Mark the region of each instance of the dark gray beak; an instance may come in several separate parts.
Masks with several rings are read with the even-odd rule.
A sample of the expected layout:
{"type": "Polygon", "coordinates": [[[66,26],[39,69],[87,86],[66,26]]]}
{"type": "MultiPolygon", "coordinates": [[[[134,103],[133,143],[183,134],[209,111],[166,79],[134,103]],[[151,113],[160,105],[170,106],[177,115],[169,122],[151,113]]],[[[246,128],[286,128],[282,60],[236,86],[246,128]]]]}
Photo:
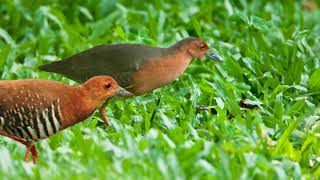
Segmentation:
{"type": "Polygon", "coordinates": [[[133,96],[133,94],[121,87],[120,86],[117,92],[116,96],[125,97],[129,97],[133,96]]]}
{"type": "Polygon", "coordinates": [[[211,49],[210,48],[206,54],[207,57],[211,59],[219,62],[223,60],[223,58],[216,53],[215,50],[211,49]]]}

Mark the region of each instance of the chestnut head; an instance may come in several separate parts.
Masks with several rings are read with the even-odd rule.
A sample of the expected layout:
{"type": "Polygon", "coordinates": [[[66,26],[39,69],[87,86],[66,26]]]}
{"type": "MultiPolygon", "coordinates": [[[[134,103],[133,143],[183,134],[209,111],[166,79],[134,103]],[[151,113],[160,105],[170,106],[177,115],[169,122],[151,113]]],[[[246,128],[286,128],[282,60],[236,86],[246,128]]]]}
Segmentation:
{"type": "Polygon", "coordinates": [[[102,101],[113,96],[120,96],[125,97],[132,96],[132,94],[118,85],[118,84],[112,77],[108,76],[95,76],[84,82],[81,86],[81,88],[85,89],[87,93],[89,93],[90,96],[96,100],[101,101],[102,101]]]}
{"type": "Polygon", "coordinates": [[[177,43],[180,49],[187,52],[191,57],[200,59],[206,56],[211,59],[217,61],[222,61],[222,59],[214,50],[210,49],[206,43],[202,40],[198,38],[190,37],[182,40],[177,43]]]}

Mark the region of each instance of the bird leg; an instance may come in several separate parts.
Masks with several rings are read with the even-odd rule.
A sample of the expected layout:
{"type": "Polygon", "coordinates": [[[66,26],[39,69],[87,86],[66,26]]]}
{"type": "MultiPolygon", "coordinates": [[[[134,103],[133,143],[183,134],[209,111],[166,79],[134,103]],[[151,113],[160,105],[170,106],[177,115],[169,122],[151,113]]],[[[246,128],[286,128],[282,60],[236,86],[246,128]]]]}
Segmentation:
{"type": "Polygon", "coordinates": [[[0,135],[7,137],[16,141],[26,146],[27,148],[27,150],[25,156],[25,161],[28,162],[30,158],[30,152],[31,152],[34,165],[35,163],[36,165],[38,158],[38,153],[35,145],[31,142],[21,139],[17,137],[8,135],[4,133],[0,132],[0,135]]]}
{"type": "Polygon", "coordinates": [[[36,164],[38,160],[38,153],[36,148],[34,144],[29,142],[28,143],[26,146],[27,146],[27,150],[25,156],[25,161],[28,162],[29,162],[30,156],[30,152],[31,152],[34,165],[35,164],[36,164]]]}
{"type": "Polygon", "coordinates": [[[105,123],[107,127],[109,126],[109,122],[107,116],[106,115],[106,111],[107,105],[109,101],[109,99],[107,99],[101,107],[99,113],[100,111],[100,114],[105,123]]]}

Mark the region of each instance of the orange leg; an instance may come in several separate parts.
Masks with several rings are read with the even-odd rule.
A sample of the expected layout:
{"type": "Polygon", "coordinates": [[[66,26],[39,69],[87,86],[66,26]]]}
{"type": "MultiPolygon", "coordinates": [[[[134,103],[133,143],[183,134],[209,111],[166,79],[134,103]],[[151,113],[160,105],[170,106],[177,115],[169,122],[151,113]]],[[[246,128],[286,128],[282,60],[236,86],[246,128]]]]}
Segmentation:
{"type": "Polygon", "coordinates": [[[29,143],[25,146],[27,146],[27,150],[25,156],[25,161],[28,162],[29,162],[30,156],[30,152],[31,152],[34,165],[35,164],[36,164],[38,160],[38,153],[36,147],[33,143],[29,143]]]}
{"type": "Polygon", "coordinates": [[[28,162],[30,158],[30,151],[32,155],[32,157],[34,164],[36,164],[38,159],[38,153],[36,147],[33,143],[26,141],[17,137],[8,135],[4,133],[0,132],[0,135],[10,138],[26,146],[27,148],[27,150],[25,156],[25,161],[28,162]]]}
{"type": "Polygon", "coordinates": [[[108,119],[106,115],[106,110],[109,99],[107,100],[106,101],[101,107],[99,113],[100,111],[100,114],[106,125],[106,126],[110,126],[109,125],[108,119]]]}

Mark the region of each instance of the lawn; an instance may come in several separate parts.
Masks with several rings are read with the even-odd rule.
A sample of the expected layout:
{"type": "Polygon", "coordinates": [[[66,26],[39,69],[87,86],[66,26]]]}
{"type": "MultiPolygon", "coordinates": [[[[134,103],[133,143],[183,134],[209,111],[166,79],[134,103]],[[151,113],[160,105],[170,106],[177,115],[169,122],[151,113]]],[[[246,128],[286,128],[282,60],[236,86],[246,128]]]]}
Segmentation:
{"type": "Polygon", "coordinates": [[[0,137],[0,179],[7,179],[315,179],[320,176],[320,35],[320,11],[315,4],[303,1],[293,1],[199,0],[159,0],[152,4],[141,0],[11,0],[0,0],[0,71],[1,79],[47,79],[60,81],[74,85],[78,84],[60,75],[38,71],[37,66],[61,59],[99,44],[121,43],[140,43],[158,46],[169,46],[181,38],[191,36],[200,37],[224,57],[224,62],[218,63],[209,60],[201,61],[193,61],[185,73],[175,82],[143,96],[112,102],[107,111],[112,126],[106,127],[98,113],[89,119],[50,138],[37,143],[40,153],[39,165],[23,162],[25,147],[4,137],[0,137]],[[200,110],[195,106],[207,106],[208,110],[200,110]]]}

